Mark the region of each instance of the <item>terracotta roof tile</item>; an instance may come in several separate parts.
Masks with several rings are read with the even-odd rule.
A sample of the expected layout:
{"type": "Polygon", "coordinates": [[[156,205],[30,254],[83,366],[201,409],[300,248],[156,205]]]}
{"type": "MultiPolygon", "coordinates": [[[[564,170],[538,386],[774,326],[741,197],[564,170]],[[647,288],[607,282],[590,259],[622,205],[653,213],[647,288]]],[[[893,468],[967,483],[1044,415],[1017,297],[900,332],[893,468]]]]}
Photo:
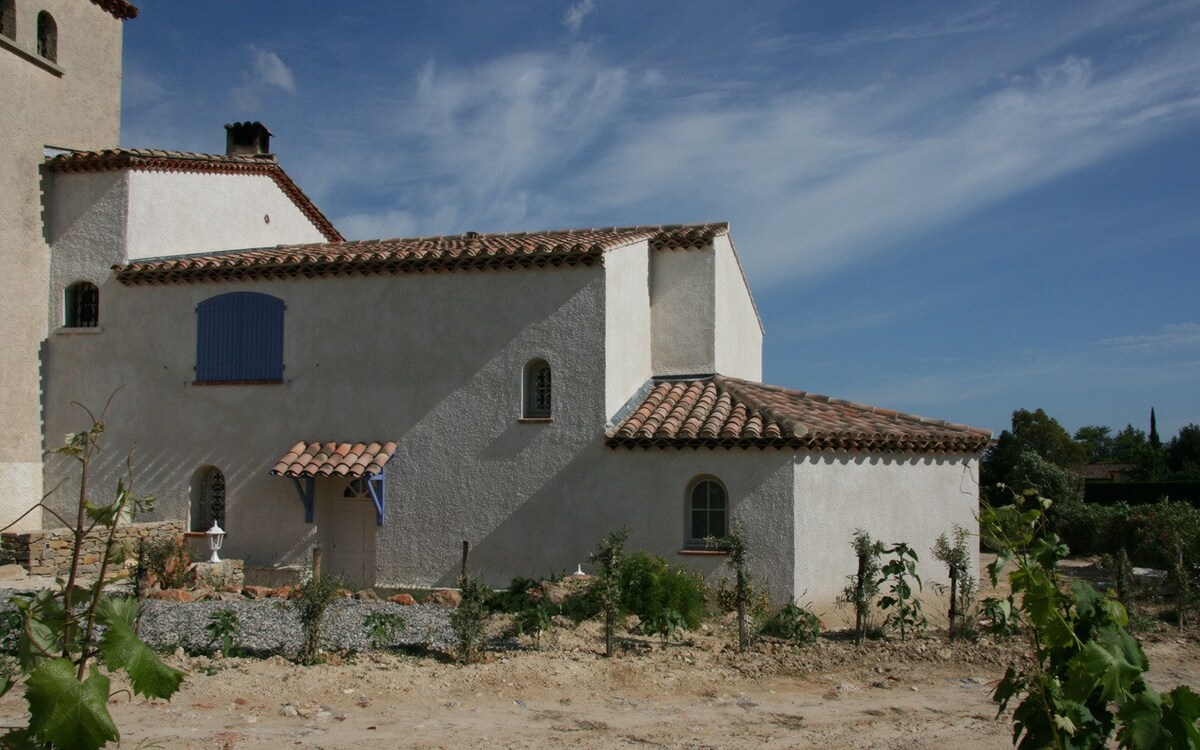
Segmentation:
{"type": "Polygon", "coordinates": [[[932,453],[981,453],[992,441],[989,431],[746,380],[716,375],[704,379],[659,379],[626,419],[606,434],[609,447],[772,447],[798,449],[932,453]]]}
{"type": "Polygon", "coordinates": [[[348,443],[299,441],[269,470],[272,475],[299,477],[358,477],[379,473],[396,450],[396,442],[348,443]]]}
{"type": "Polygon", "coordinates": [[[46,160],[46,168],[53,173],[99,172],[126,169],[141,171],[184,172],[215,174],[261,175],[270,177],[327,240],[340,242],[344,238],[311,200],[291,179],[278,164],[274,155],[253,156],[249,157],[149,149],[108,149],[100,151],[88,151],[57,155],[46,160]]]}
{"type": "Polygon", "coordinates": [[[116,267],[116,277],[123,284],[185,283],[230,279],[303,278],[357,274],[405,273],[438,271],[587,266],[599,262],[605,251],[645,240],[653,247],[702,247],[712,242],[713,237],[729,231],[726,223],[686,225],[617,227],[495,234],[468,233],[460,235],[321,243],[146,259],[116,267]]]}

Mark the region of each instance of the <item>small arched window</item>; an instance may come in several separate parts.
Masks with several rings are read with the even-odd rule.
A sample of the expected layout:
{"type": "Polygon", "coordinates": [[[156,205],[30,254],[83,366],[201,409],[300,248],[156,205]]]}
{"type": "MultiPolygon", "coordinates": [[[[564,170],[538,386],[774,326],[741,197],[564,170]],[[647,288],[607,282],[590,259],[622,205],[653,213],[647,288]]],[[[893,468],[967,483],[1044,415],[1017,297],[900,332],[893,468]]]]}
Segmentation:
{"type": "Polygon", "coordinates": [[[10,39],[16,39],[16,17],[15,0],[0,0],[0,34],[10,39]]]}
{"type": "Polygon", "coordinates": [[[93,284],[86,281],[80,281],[73,284],[66,289],[64,303],[64,327],[79,328],[95,327],[98,325],[99,289],[93,284]]]}
{"type": "Polygon", "coordinates": [[[694,482],[689,493],[688,504],[689,515],[688,524],[688,546],[704,546],[708,538],[723,538],[727,534],[728,499],[724,486],[714,478],[703,478],[694,482]]]}
{"type": "Polygon", "coordinates": [[[523,417],[533,419],[549,419],[552,415],[552,374],[550,366],[544,359],[534,359],[526,364],[524,375],[524,394],[523,417]]]}
{"type": "Polygon", "coordinates": [[[42,57],[53,62],[57,60],[57,25],[51,14],[46,11],[40,11],[37,17],[37,53],[42,57]]]}
{"type": "Polygon", "coordinates": [[[216,466],[203,466],[195,472],[192,479],[191,496],[190,530],[194,532],[207,532],[215,522],[223,528],[225,527],[226,483],[223,473],[216,466]]]}

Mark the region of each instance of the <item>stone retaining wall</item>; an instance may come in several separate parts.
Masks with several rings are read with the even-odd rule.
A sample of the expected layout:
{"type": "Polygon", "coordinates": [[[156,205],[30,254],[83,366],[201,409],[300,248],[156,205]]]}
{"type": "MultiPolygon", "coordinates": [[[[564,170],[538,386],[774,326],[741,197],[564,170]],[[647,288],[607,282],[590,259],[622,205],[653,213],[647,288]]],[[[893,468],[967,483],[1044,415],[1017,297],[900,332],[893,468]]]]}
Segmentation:
{"type": "MultiPolygon", "coordinates": [[[[31,575],[62,576],[69,574],[73,547],[72,534],[66,527],[27,532],[5,532],[0,535],[0,564],[19,564],[31,575]]],[[[120,525],[117,530],[115,540],[117,546],[124,546],[132,556],[139,540],[150,541],[180,537],[183,533],[183,521],[164,521],[120,525]]],[[[98,528],[85,538],[82,549],[82,563],[79,573],[92,576],[98,575],[108,529],[98,528]]],[[[109,566],[113,573],[124,572],[123,566],[109,566]]]]}

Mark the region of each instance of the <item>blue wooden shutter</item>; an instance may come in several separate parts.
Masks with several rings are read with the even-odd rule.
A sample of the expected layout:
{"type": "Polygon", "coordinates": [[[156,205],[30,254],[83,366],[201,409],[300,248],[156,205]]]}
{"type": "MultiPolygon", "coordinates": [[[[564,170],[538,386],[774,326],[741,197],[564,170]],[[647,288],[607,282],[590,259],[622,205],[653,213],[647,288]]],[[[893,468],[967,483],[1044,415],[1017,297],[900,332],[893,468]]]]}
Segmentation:
{"type": "Polygon", "coordinates": [[[283,318],[285,306],[281,299],[255,292],[232,292],[205,300],[197,307],[198,321],[196,379],[201,382],[246,381],[281,381],[283,371],[283,318]]]}

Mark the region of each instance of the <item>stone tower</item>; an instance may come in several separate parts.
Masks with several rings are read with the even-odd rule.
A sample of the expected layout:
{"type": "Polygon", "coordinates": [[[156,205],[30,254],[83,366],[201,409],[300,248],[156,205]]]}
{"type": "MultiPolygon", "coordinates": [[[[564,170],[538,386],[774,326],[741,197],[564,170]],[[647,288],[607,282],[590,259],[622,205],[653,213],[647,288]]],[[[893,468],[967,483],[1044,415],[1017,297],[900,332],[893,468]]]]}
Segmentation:
{"type": "MultiPolygon", "coordinates": [[[[49,250],[44,237],[42,215],[42,165],[46,148],[93,150],[116,147],[119,140],[123,21],[135,17],[138,9],[124,0],[0,0],[0,80],[5,102],[0,109],[0,269],[0,297],[6,308],[0,319],[0,479],[0,526],[8,525],[42,498],[42,415],[40,368],[44,341],[59,323],[48,319],[46,298],[61,291],[48,289],[49,250]]],[[[33,513],[21,522],[19,530],[41,526],[41,514],[33,513]]]]}

